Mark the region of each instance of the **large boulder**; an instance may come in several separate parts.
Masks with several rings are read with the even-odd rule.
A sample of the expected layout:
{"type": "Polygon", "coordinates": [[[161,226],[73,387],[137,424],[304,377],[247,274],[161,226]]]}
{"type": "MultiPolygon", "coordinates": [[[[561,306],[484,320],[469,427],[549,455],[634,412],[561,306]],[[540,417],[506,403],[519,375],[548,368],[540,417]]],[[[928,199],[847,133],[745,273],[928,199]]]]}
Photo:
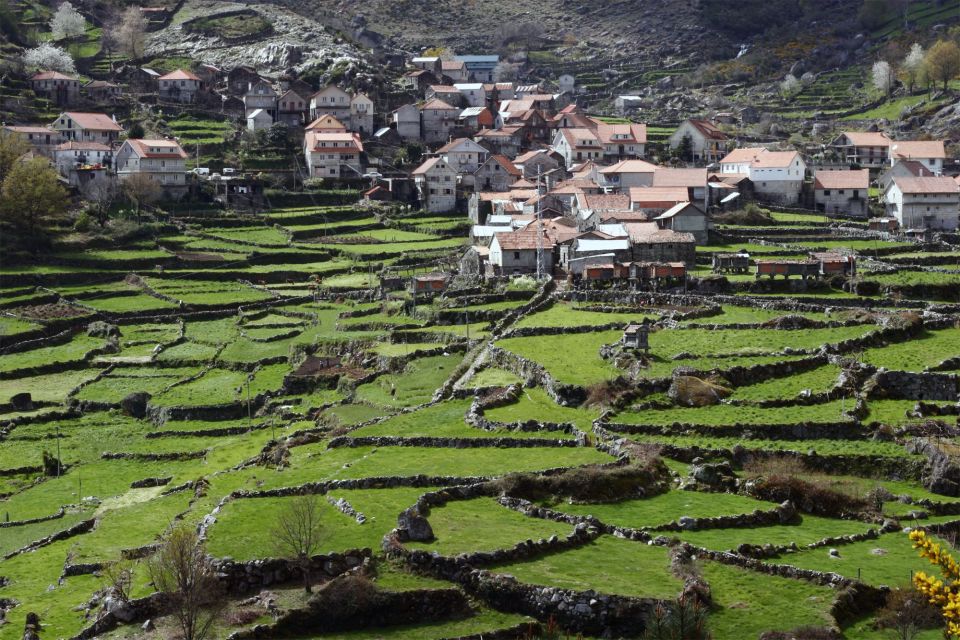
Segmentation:
{"type": "Polygon", "coordinates": [[[401,538],[407,541],[419,541],[428,542],[434,540],[434,534],[428,520],[414,510],[408,509],[401,513],[398,517],[398,528],[401,534],[401,538]]]}
{"type": "Polygon", "coordinates": [[[121,335],[120,328],[116,325],[101,321],[94,321],[87,325],[87,332],[88,336],[105,338],[118,337],[121,335]]]}
{"type": "Polygon", "coordinates": [[[30,411],[34,408],[32,400],[32,396],[30,392],[22,392],[12,395],[10,398],[10,403],[15,411],[30,411]]]}
{"type": "Polygon", "coordinates": [[[128,395],[121,400],[121,409],[125,414],[138,419],[146,417],[147,405],[152,396],[149,392],[134,392],[128,395]]]}
{"type": "Polygon", "coordinates": [[[674,378],[668,392],[668,396],[676,403],[684,406],[699,407],[718,404],[724,398],[728,397],[731,393],[730,389],[716,383],[693,376],[679,375],[674,378]]]}

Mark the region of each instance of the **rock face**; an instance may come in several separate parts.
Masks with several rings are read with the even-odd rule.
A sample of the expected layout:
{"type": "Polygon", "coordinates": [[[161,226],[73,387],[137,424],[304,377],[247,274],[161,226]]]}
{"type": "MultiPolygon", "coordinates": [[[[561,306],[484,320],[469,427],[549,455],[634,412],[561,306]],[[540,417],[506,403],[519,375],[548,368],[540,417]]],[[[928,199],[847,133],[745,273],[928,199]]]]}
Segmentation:
{"type": "Polygon", "coordinates": [[[178,55],[229,68],[242,62],[264,72],[280,72],[292,69],[298,72],[317,66],[326,67],[334,66],[359,67],[362,57],[354,46],[337,38],[312,14],[299,15],[292,10],[275,4],[238,3],[213,1],[201,3],[194,0],[188,0],[183,9],[196,17],[211,17],[235,12],[240,8],[251,11],[269,21],[272,27],[268,32],[243,39],[223,39],[214,34],[191,32],[175,21],[167,27],[150,35],[147,49],[149,55],[178,55]]]}
{"type": "Polygon", "coordinates": [[[121,409],[125,414],[138,419],[146,417],[147,405],[152,396],[146,392],[134,392],[125,397],[121,402],[121,409]]]}

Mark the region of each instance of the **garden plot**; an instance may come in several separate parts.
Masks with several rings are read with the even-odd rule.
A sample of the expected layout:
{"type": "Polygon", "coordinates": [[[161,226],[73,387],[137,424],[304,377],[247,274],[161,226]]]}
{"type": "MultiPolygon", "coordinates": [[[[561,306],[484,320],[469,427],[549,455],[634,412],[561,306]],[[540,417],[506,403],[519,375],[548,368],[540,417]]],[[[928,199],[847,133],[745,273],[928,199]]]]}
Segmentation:
{"type": "Polygon", "coordinates": [[[695,531],[683,531],[675,534],[680,539],[693,545],[717,551],[734,550],[740,545],[745,544],[760,546],[767,544],[788,546],[794,544],[802,546],[818,542],[825,538],[864,533],[871,529],[878,529],[879,525],[856,521],[825,518],[804,514],[796,524],[759,526],[744,528],[710,529],[695,531]]]}
{"type": "Polygon", "coordinates": [[[43,328],[42,324],[35,322],[7,316],[0,316],[0,336],[13,336],[34,331],[43,328]]]}
{"type": "Polygon", "coordinates": [[[65,400],[69,392],[82,383],[92,379],[100,373],[100,369],[93,368],[71,371],[66,371],[59,373],[0,380],[0,404],[10,402],[10,397],[18,393],[29,392],[34,402],[50,402],[59,403],[65,400]]]}
{"type": "Polygon", "coordinates": [[[528,517],[502,506],[491,497],[449,502],[443,506],[431,508],[427,517],[433,530],[436,540],[432,542],[410,542],[405,545],[412,549],[422,549],[448,556],[464,553],[511,548],[518,543],[528,540],[546,539],[553,535],[562,536],[572,533],[572,527],[568,524],[528,517]],[[486,533],[482,536],[475,535],[480,530],[486,533]]]}
{"type": "Polygon", "coordinates": [[[641,308],[634,311],[600,312],[580,309],[574,304],[557,302],[547,309],[536,313],[527,315],[514,325],[518,328],[531,327],[574,327],[600,325],[615,323],[627,323],[646,319],[655,320],[659,317],[658,310],[641,308]]]}
{"type": "Polygon", "coordinates": [[[547,393],[540,387],[525,388],[516,402],[485,410],[484,415],[487,419],[495,422],[508,423],[526,422],[530,421],[558,423],[570,423],[584,431],[589,431],[592,427],[592,422],[601,415],[599,410],[591,409],[564,407],[557,405],[547,393]]]}
{"type": "Polygon", "coordinates": [[[496,430],[491,431],[471,427],[464,422],[464,415],[471,405],[471,400],[452,400],[421,409],[413,412],[396,415],[381,422],[352,431],[349,435],[355,437],[391,436],[404,438],[423,437],[464,438],[542,438],[554,440],[571,440],[573,435],[561,432],[496,430]]]}
{"type": "Polygon", "coordinates": [[[770,560],[771,563],[786,564],[805,569],[837,573],[851,579],[856,579],[877,586],[882,585],[897,586],[909,583],[914,572],[918,570],[917,553],[912,547],[912,543],[904,532],[893,532],[874,539],[834,547],[840,552],[837,556],[831,556],[828,548],[819,548],[784,554],[770,560]]]}
{"type": "Polygon", "coordinates": [[[666,409],[654,409],[639,411],[628,411],[617,414],[613,420],[618,423],[668,426],[675,424],[690,424],[714,426],[737,425],[768,425],[814,423],[829,423],[848,422],[854,424],[853,419],[844,411],[854,409],[854,402],[841,400],[843,399],[819,404],[764,408],[753,406],[724,404],[695,408],[678,407],[666,409]]]}
{"type": "Polygon", "coordinates": [[[434,393],[451,375],[454,369],[462,361],[462,355],[452,354],[416,359],[409,363],[401,372],[381,375],[371,382],[357,387],[356,396],[358,400],[387,407],[410,407],[427,402],[432,398],[434,393]]]}
{"type": "Polygon", "coordinates": [[[581,547],[528,560],[495,566],[490,571],[511,575],[521,582],[546,586],[551,586],[580,591],[593,590],[606,594],[667,599],[677,598],[683,587],[683,581],[671,573],[667,548],[622,539],[611,536],[602,536],[596,540],[581,547]],[[596,579],[598,575],[604,576],[601,582],[596,579]]]}
{"type": "Polygon", "coordinates": [[[245,385],[248,379],[248,373],[223,369],[210,369],[198,378],[170,388],[164,392],[151,398],[150,405],[160,407],[203,406],[229,404],[237,401],[240,396],[241,387],[245,385]]]}
{"type": "Polygon", "coordinates": [[[774,451],[807,453],[813,451],[822,456],[851,455],[869,455],[881,457],[922,459],[922,456],[910,455],[903,446],[897,443],[872,440],[811,439],[807,440],[770,439],[712,436],[648,435],[630,435],[630,439],[641,443],[666,445],[686,449],[697,448],[711,450],[717,449],[730,450],[737,446],[752,451],[774,451]]]}
{"type": "Polygon", "coordinates": [[[836,594],[833,589],[798,580],[763,574],[715,562],[704,562],[702,569],[702,575],[710,585],[714,604],[709,617],[709,627],[715,638],[756,638],[766,630],[788,631],[806,626],[822,626],[834,624],[830,609],[836,594]]]}
{"type": "Polygon", "coordinates": [[[592,516],[606,524],[638,529],[655,527],[677,521],[681,517],[703,518],[750,513],[758,509],[767,511],[772,509],[777,505],[743,496],[732,494],[672,490],[648,498],[612,503],[581,504],[573,503],[544,504],[549,508],[566,513],[583,516],[592,516]]]}
{"type": "Polygon", "coordinates": [[[165,280],[151,276],[146,280],[150,287],[161,295],[180,301],[185,304],[209,306],[256,302],[271,299],[270,294],[240,283],[207,281],[165,280]]]}
{"type": "Polygon", "coordinates": [[[838,383],[841,370],[837,365],[828,364],[823,366],[790,376],[779,377],[737,388],[730,398],[739,400],[758,401],[776,399],[786,399],[795,398],[803,392],[814,394],[827,393],[838,383]]]}
{"type": "Polygon", "coordinates": [[[285,246],[289,244],[289,236],[281,230],[273,227],[264,227],[249,227],[207,228],[203,230],[205,234],[229,241],[235,241],[257,245],[274,246],[285,246]]]}
{"type": "Polygon", "coordinates": [[[935,366],[946,360],[953,358],[960,358],[960,329],[956,328],[924,331],[918,336],[902,342],[893,343],[886,346],[866,349],[863,353],[863,361],[876,367],[882,367],[890,370],[911,371],[923,371],[935,366]]]}
{"type": "Polygon", "coordinates": [[[126,368],[117,368],[100,379],[83,387],[72,397],[77,400],[106,403],[116,405],[128,395],[137,392],[145,392],[154,395],[158,395],[171,386],[180,381],[198,374],[201,370],[197,368],[174,368],[141,370],[126,368]]]}
{"type": "Polygon", "coordinates": [[[28,370],[51,365],[74,365],[82,363],[90,353],[105,346],[105,339],[83,334],[78,334],[65,343],[13,353],[6,353],[0,360],[0,373],[9,373],[21,370],[28,370]]]}

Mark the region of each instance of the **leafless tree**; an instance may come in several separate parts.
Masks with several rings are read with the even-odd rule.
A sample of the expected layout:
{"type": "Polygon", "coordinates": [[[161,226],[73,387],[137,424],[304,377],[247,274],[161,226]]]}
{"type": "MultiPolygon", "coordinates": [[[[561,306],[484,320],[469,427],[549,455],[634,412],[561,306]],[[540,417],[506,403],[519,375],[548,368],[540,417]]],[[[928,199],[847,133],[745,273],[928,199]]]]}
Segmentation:
{"type": "Polygon", "coordinates": [[[63,2],[59,6],[50,21],[50,25],[53,37],[56,40],[81,36],[85,32],[86,26],[86,20],[74,7],[70,2],[63,2]]]}
{"type": "Polygon", "coordinates": [[[118,189],[114,181],[102,179],[95,179],[89,181],[80,188],[81,192],[84,198],[92,203],[96,209],[96,218],[101,227],[106,224],[110,209],[113,204],[117,199],[118,195],[118,189]]]}
{"type": "Polygon", "coordinates": [[[174,617],[184,640],[205,640],[227,603],[216,576],[216,571],[195,531],[183,525],[171,531],[155,554],[148,559],[146,563],[149,577],[155,589],[170,598],[174,617]]]}
{"type": "Polygon", "coordinates": [[[132,6],[123,11],[118,22],[112,28],[111,37],[117,50],[135,60],[143,57],[145,46],[146,22],[138,6],[132,6]]]}
{"type": "Polygon", "coordinates": [[[133,572],[133,565],[128,561],[115,561],[106,564],[102,570],[102,576],[108,588],[112,590],[115,596],[124,602],[130,600],[130,591],[132,586],[133,572]]]}
{"type": "Polygon", "coordinates": [[[123,192],[135,207],[138,223],[140,219],[141,208],[145,205],[149,205],[159,199],[161,192],[159,184],[152,178],[148,175],[143,173],[135,173],[124,179],[122,184],[123,192]]]}
{"type": "Polygon", "coordinates": [[[317,496],[311,494],[292,498],[279,515],[273,534],[280,555],[294,560],[298,565],[302,575],[305,592],[311,593],[310,569],[312,556],[318,552],[322,532],[320,507],[317,496]]]}

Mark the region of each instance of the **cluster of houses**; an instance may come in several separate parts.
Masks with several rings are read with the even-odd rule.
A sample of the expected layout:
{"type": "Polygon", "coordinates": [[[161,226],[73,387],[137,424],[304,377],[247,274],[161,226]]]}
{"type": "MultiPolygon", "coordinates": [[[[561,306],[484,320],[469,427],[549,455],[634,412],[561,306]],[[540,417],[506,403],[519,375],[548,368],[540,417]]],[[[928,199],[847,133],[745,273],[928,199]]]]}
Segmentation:
{"type": "Polygon", "coordinates": [[[158,185],[163,196],[168,199],[180,199],[187,191],[186,153],[177,141],[166,139],[119,139],[125,130],[114,118],[104,113],[65,111],[50,125],[3,125],[0,134],[19,136],[31,146],[33,152],[49,159],[64,180],[84,195],[93,198],[135,175],[146,175],[158,185]]]}
{"type": "MultiPolygon", "coordinates": [[[[960,212],[960,183],[943,173],[946,156],[943,141],[897,141],[880,132],[843,132],[812,160],[797,150],[738,145],[726,118],[684,120],[666,142],[676,158],[669,167],[649,162],[646,124],[591,116],[576,104],[575,80],[569,75],[553,86],[499,81],[497,55],[415,56],[399,83],[409,102],[379,115],[370,96],[331,85],[317,89],[296,78],[269,79],[242,65],[225,72],[208,64],[161,74],[144,67],[126,72],[130,90],[155,93],[160,101],[215,107],[244,121],[251,131],[282,123],[303,130],[303,151],[307,176],[340,181],[373,178],[367,199],[413,201],[428,212],[468,211],[473,224],[471,262],[483,273],[504,274],[564,271],[578,276],[598,263],[622,270],[637,262],[690,263],[694,244],[707,242],[711,211],[734,207],[749,199],[837,214],[869,217],[871,188],[878,188],[886,215],[902,228],[957,229],[960,212]],[[384,161],[415,146],[424,152],[410,172],[384,161]]],[[[51,126],[4,127],[25,137],[58,166],[66,179],[80,185],[88,172],[105,169],[121,178],[133,172],[148,172],[172,192],[185,185],[184,152],[174,141],[129,141],[118,145],[119,125],[106,115],[68,110],[51,126]]],[[[86,84],[63,74],[41,72],[31,79],[34,91],[66,106],[86,99],[108,101],[119,97],[120,86],[98,81],[86,84]]]]}

